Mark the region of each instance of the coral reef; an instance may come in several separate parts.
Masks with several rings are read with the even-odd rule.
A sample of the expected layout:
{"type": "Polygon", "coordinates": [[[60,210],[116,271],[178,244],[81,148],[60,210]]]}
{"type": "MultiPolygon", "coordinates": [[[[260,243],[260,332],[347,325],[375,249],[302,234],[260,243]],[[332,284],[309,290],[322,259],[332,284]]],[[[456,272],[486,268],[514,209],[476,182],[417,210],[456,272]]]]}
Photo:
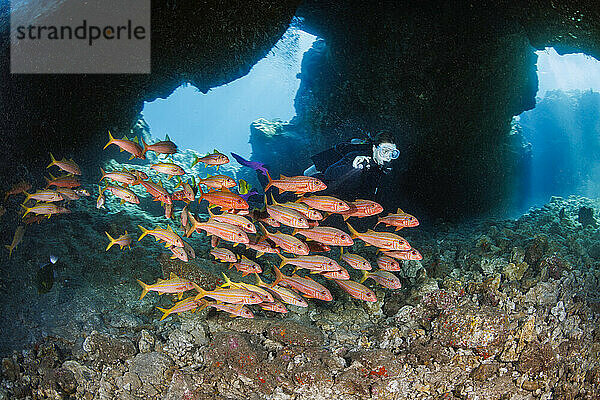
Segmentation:
{"type": "MultiPolygon", "coordinates": [[[[104,257],[103,229],[117,218],[120,230],[142,224],[162,223],[165,217],[132,212],[95,211],[93,201],[78,203],[73,214],[33,227],[25,241],[48,238],[39,242],[41,253],[63,248],[74,249],[60,257],[78,257],[77,262],[67,259],[55,288],[46,295],[32,296],[33,286],[15,289],[31,270],[15,271],[11,281],[3,279],[3,286],[16,301],[1,306],[4,337],[2,367],[0,398],[20,399],[28,396],[59,399],[76,398],[216,399],[427,398],[464,399],[545,398],[593,398],[600,390],[598,285],[600,278],[600,255],[597,228],[578,223],[579,207],[600,210],[600,203],[582,197],[556,198],[540,209],[534,209],[516,220],[478,219],[465,224],[439,223],[403,233],[411,242],[418,243],[424,260],[403,262],[401,291],[391,291],[372,285],[380,301],[367,304],[353,299],[331,285],[335,301],[328,303],[311,301],[308,308],[291,307],[288,315],[259,311],[254,319],[236,319],[208,310],[174,316],[159,322],[155,305],[170,302],[153,294],[140,300],[134,277],[153,279],[176,271],[209,287],[218,284],[223,267],[209,260],[207,238],[197,236],[192,242],[198,257],[189,264],[169,259],[159,246],[139,243],[111,258],[104,257]],[[27,333],[5,328],[20,315],[25,316],[27,333]],[[81,270],[79,264],[95,267],[81,270]]],[[[15,261],[29,266],[36,253],[14,252],[15,261]]],[[[354,251],[373,260],[374,250],[355,244],[354,251]]],[[[278,263],[277,258],[265,254],[261,264],[278,263]]]]}

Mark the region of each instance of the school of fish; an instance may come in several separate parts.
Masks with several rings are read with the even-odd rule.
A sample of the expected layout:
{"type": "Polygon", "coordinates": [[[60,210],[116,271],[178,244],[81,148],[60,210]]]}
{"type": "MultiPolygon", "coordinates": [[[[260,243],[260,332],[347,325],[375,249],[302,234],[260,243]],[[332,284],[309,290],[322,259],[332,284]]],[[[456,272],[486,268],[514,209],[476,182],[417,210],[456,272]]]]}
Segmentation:
{"type": "MultiPolygon", "coordinates": [[[[158,279],[153,285],[137,280],[142,289],[140,299],[150,292],[175,294],[179,301],[169,309],[159,308],[163,315],[161,320],[172,314],[212,307],[235,317],[254,318],[251,306],[278,313],[288,313],[286,306],[307,307],[306,299],[333,300],[331,292],[324,284],[331,281],[353,298],[369,302],[377,301],[376,294],[362,283],[369,278],[387,289],[399,289],[402,283],[392,272],[401,270],[399,260],[421,260],[422,255],[395,231],[419,225],[417,218],[400,210],[382,217],[383,206],[371,200],[344,201],[333,196],[317,194],[328,187],[315,177],[281,175],[279,179],[273,179],[264,167],[268,183],[265,188],[264,207],[251,209],[248,199],[250,186],[243,180],[237,182],[229,176],[217,174],[203,178],[190,177],[185,180],[186,170],[169,159],[149,166],[158,176],[154,179],[137,170],[106,171],[102,169],[96,207],[104,208],[107,193],[117,197],[121,203],[139,204],[140,200],[130,187],[140,185],[156,201],[160,202],[170,223],[178,213],[180,224],[175,231],[170,224],[153,228],[139,226],[141,233],[137,240],[152,236],[171,252],[171,258],[186,262],[196,257],[194,249],[184,238],[196,234],[211,236],[211,255],[216,261],[235,269],[242,277],[254,275],[255,284],[232,280],[224,273],[225,285],[210,290],[173,274],[167,279],[158,279]],[[345,248],[353,245],[358,239],[382,252],[376,259],[377,271],[363,256],[349,252],[345,248]],[[279,267],[272,265],[275,279],[268,284],[261,276],[264,265],[258,259],[267,253],[279,258],[279,267]],[[365,232],[357,232],[347,219],[377,217],[377,223],[365,232]],[[190,211],[189,205],[197,200],[199,205],[207,204],[209,219],[202,220],[190,211]],[[323,223],[333,214],[339,214],[346,223],[349,233],[323,223]],[[161,177],[178,179],[176,190],[172,193],[163,187],[161,177]],[[273,191],[277,194],[288,192],[294,193],[295,201],[277,203],[273,191]],[[238,245],[253,250],[255,260],[235,251],[238,245]],[[352,281],[348,267],[362,273],[361,281],[352,281]],[[394,233],[374,230],[379,225],[394,228],[394,233]],[[182,299],[185,292],[195,292],[190,296],[182,299]],[[281,271],[287,268],[292,269],[288,274],[281,271]],[[339,247],[339,253],[331,247],[339,247]]],[[[49,167],[56,166],[68,174],[49,178],[47,188],[33,193],[27,191],[32,187],[23,181],[5,195],[25,194],[23,219],[29,216],[46,217],[70,211],[63,205],[88,193],[78,188],[81,170],[73,160],[56,160],[52,154],[49,167]],[[38,201],[28,208],[30,200],[38,201]]],[[[130,154],[130,158],[145,159],[149,150],[166,157],[177,152],[177,146],[167,136],[164,141],[148,144],[142,139],[142,147],[136,137],[115,139],[109,131],[109,140],[104,148],[113,145],[130,154]]],[[[216,170],[230,161],[226,155],[215,150],[202,157],[196,156],[190,168],[200,163],[216,170]]],[[[122,250],[131,246],[134,237],[126,231],[117,237],[106,232],[108,240],[106,252],[116,245],[122,250]]],[[[23,237],[24,229],[23,224],[17,228],[13,242],[7,246],[10,255],[23,237]]]]}

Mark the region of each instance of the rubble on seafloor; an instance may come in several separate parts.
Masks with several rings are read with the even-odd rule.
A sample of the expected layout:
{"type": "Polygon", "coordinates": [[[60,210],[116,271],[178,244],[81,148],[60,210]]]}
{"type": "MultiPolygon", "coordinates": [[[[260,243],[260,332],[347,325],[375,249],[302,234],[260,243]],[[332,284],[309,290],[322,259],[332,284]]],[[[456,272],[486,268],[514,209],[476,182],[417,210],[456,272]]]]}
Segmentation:
{"type": "MultiPolygon", "coordinates": [[[[483,219],[460,224],[440,224],[402,232],[421,252],[424,260],[405,262],[399,275],[404,289],[392,292],[374,286],[379,301],[367,304],[336,291],[334,302],[326,303],[311,300],[308,309],[292,308],[286,316],[263,312],[252,319],[231,318],[214,310],[183,314],[158,323],[155,306],[159,296],[137,300],[134,281],[122,301],[123,315],[129,312],[131,321],[115,329],[98,328],[71,339],[49,334],[34,345],[2,359],[1,399],[213,399],[595,399],[600,392],[600,239],[597,228],[591,224],[584,226],[577,220],[581,206],[599,211],[599,202],[579,197],[553,198],[548,204],[515,220],[483,219]]],[[[196,267],[155,255],[165,275],[172,271],[198,279],[208,286],[217,284],[221,276],[208,260],[200,273],[196,267]]],[[[363,255],[369,252],[356,246],[363,255]]]]}

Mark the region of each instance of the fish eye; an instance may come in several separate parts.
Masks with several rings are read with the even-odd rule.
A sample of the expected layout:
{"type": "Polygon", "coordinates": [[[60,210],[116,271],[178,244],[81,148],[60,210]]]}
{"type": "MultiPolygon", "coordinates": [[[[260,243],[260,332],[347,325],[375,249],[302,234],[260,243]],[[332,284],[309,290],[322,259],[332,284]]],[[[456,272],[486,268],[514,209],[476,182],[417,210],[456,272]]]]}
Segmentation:
{"type": "Polygon", "coordinates": [[[346,240],[347,238],[347,236],[346,235],[342,235],[340,236],[342,240],[346,240]]]}

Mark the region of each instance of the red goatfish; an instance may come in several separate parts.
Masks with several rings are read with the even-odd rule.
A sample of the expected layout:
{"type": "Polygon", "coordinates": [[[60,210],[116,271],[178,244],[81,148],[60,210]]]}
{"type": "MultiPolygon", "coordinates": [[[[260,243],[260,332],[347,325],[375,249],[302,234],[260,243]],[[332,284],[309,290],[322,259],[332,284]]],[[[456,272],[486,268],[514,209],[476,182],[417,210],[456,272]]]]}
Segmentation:
{"type": "Polygon", "coordinates": [[[171,259],[179,259],[184,262],[188,262],[188,255],[184,248],[182,247],[170,246],[169,248],[173,254],[170,258],[171,259]]]}
{"type": "Polygon", "coordinates": [[[184,243],[180,236],[175,233],[169,225],[166,230],[158,227],[153,230],[146,229],[140,225],[138,225],[142,232],[141,236],[138,238],[138,242],[145,236],[149,234],[155,237],[157,241],[162,240],[166,243],[165,247],[168,247],[172,245],[176,247],[184,247],[184,243]]]}
{"type": "Polygon", "coordinates": [[[239,195],[231,192],[226,188],[220,191],[203,192],[199,186],[200,197],[198,201],[200,203],[203,199],[209,202],[211,205],[220,207],[222,211],[233,210],[248,209],[249,207],[247,202],[239,195]]]}
{"type": "Polygon", "coordinates": [[[297,200],[297,202],[301,202],[306,204],[310,207],[322,211],[335,213],[339,213],[350,210],[350,206],[344,201],[331,196],[318,196],[314,195],[316,196],[304,197],[297,200]]]}
{"type": "Polygon", "coordinates": [[[371,272],[363,271],[363,276],[360,283],[363,283],[366,279],[371,278],[376,281],[380,285],[389,289],[401,289],[401,282],[393,273],[386,271],[380,270],[371,272]]]}
{"type": "Polygon", "coordinates": [[[204,230],[208,236],[213,235],[220,238],[237,244],[242,243],[244,244],[249,243],[249,239],[246,233],[240,228],[234,225],[214,221],[209,219],[207,222],[199,222],[190,214],[189,216],[191,223],[186,235],[188,238],[194,231],[200,232],[200,230],[204,230]]]}
{"type": "Polygon", "coordinates": [[[143,150],[142,153],[143,157],[148,151],[153,151],[159,154],[173,154],[177,152],[177,148],[176,144],[171,141],[167,134],[165,140],[157,142],[153,144],[148,145],[142,137],[143,150]]]}
{"type": "Polygon", "coordinates": [[[317,210],[313,210],[306,204],[302,203],[290,202],[285,202],[287,203],[279,204],[281,206],[293,209],[304,215],[307,219],[312,220],[318,221],[323,219],[323,215],[317,210]]]}
{"type": "Polygon", "coordinates": [[[172,204],[172,200],[168,192],[162,185],[160,180],[158,184],[153,182],[152,180],[144,181],[146,180],[136,180],[136,184],[137,183],[141,184],[154,199],[156,201],[160,201],[166,204],[172,204]]]}
{"type": "Polygon", "coordinates": [[[19,245],[23,238],[25,230],[25,226],[23,225],[19,225],[16,229],[12,242],[10,245],[5,245],[5,246],[9,251],[9,259],[10,259],[12,255],[12,251],[19,245]]]}
{"type": "Polygon", "coordinates": [[[261,273],[262,269],[259,264],[253,261],[242,255],[240,261],[232,264],[229,268],[236,267],[237,271],[242,272],[242,277],[243,277],[251,273],[261,273]]]}
{"type": "Polygon", "coordinates": [[[225,311],[225,312],[229,313],[231,317],[239,316],[245,318],[250,318],[248,319],[254,318],[254,315],[251,310],[250,310],[242,304],[231,304],[210,302],[203,300],[201,300],[203,303],[202,309],[206,307],[213,307],[219,310],[225,311]]]}
{"type": "Polygon", "coordinates": [[[347,225],[353,238],[358,238],[364,241],[366,244],[374,246],[384,250],[409,250],[411,247],[409,243],[403,238],[390,232],[378,232],[370,230],[364,233],[358,233],[348,222],[347,225]]]}
{"type": "Polygon", "coordinates": [[[50,152],[51,162],[46,168],[50,168],[52,166],[58,166],[62,170],[74,175],[81,175],[81,169],[72,159],[68,161],[65,157],[61,160],[56,160],[50,152]]]}
{"type": "Polygon", "coordinates": [[[265,197],[265,206],[268,214],[274,219],[282,224],[295,228],[309,228],[308,222],[305,216],[299,212],[293,209],[286,207],[284,207],[277,203],[271,195],[271,197],[273,204],[269,205],[267,202],[266,194],[265,197]]]}
{"type": "Polygon", "coordinates": [[[77,200],[80,198],[79,196],[73,189],[61,187],[59,187],[55,189],[61,196],[65,201],[77,200]]]}
{"type": "Polygon", "coordinates": [[[280,254],[280,250],[271,246],[263,241],[264,242],[257,242],[251,241],[245,246],[248,248],[252,249],[256,251],[256,256],[257,258],[261,257],[264,253],[276,254],[280,254]]]}
{"type": "Polygon", "coordinates": [[[372,268],[370,262],[363,257],[357,254],[348,253],[344,253],[342,247],[340,253],[340,258],[347,263],[353,268],[359,270],[371,270],[372,268]]]}
{"type": "Polygon", "coordinates": [[[31,199],[39,201],[48,202],[55,202],[65,200],[58,191],[48,190],[40,190],[32,194],[25,191],[24,193],[26,197],[23,204],[25,204],[31,199]]]}
{"type": "Polygon", "coordinates": [[[242,288],[257,293],[261,297],[264,302],[273,302],[274,300],[271,294],[265,290],[255,285],[249,284],[242,282],[232,282],[224,272],[223,275],[226,282],[220,287],[242,288]]]}
{"type": "Polygon", "coordinates": [[[386,256],[381,256],[377,258],[377,263],[378,267],[382,270],[391,271],[400,271],[401,269],[399,263],[394,259],[390,257],[386,256]]]}
{"type": "Polygon", "coordinates": [[[182,197],[184,197],[179,200],[183,200],[189,202],[190,202],[194,201],[195,197],[195,193],[191,185],[183,180],[179,179],[179,183],[174,188],[183,187],[182,191],[183,193],[182,197]]]}
{"type": "Polygon", "coordinates": [[[210,176],[210,175],[205,178],[199,180],[198,184],[203,184],[211,188],[218,189],[235,187],[236,183],[231,177],[224,175],[218,175],[210,176]]]}
{"type": "Polygon", "coordinates": [[[60,207],[53,203],[39,203],[31,207],[27,207],[23,205],[21,206],[26,210],[22,217],[24,218],[29,213],[41,215],[46,215],[49,219],[53,214],[69,213],[70,211],[64,207],[60,207]]]}
{"type": "Polygon", "coordinates": [[[282,260],[280,266],[282,269],[285,265],[290,264],[296,266],[296,270],[301,269],[307,269],[312,271],[321,272],[327,272],[340,270],[341,268],[337,262],[327,257],[318,255],[311,255],[299,256],[292,258],[287,258],[279,254],[279,256],[282,260]]]}
{"type": "Polygon", "coordinates": [[[361,284],[350,280],[335,280],[338,285],[351,296],[357,299],[370,302],[376,302],[377,300],[375,294],[372,290],[361,284]]]}
{"type": "Polygon", "coordinates": [[[332,249],[330,247],[326,245],[316,241],[308,241],[307,244],[309,248],[310,252],[328,252],[332,249]]]}
{"type": "Polygon", "coordinates": [[[415,227],[419,225],[419,222],[416,217],[413,216],[404,212],[398,207],[396,214],[388,214],[387,216],[379,218],[376,226],[381,223],[386,225],[395,227],[395,231],[399,230],[403,228],[411,227],[415,227]]]}
{"type": "Polygon", "coordinates": [[[131,155],[129,159],[137,158],[145,159],[145,155],[142,148],[138,143],[137,137],[134,137],[133,141],[129,140],[126,135],[121,139],[115,139],[109,130],[108,134],[110,139],[103,149],[106,149],[109,145],[113,144],[117,145],[120,149],[120,151],[128,151],[131,155]]]}
{"type": "Polygon", "coordinates": [[[125,247],[127,247],[131,250],[130,244],[131,246],[132,238],[130,234],[129,236],[126,230],[124,234],[115,239],[111,237],[111,235],[107,232],[105,232],[105,233],[110,241],[105,250],[106,251],[108,251],[112,246],[116,244],[119,245],[121,250],[125,247]]]}
{"type": "Polygon", "coordinates": [[[207,291],[195,284],[193,284],[198,293],[198,294],[194,299],[199,300],[204,297],[209,297],[221,302],[233,304],[258,304],[263,301],[260,296],[256,293],[243,288],[235,289],[216,289],[212,291],[207,291]]]}
{"type": "Polygon", "coordinates": [[[369,200],[358,199],[349,203],[350,209],[339,214],[343,215],[343,219],[346,220],[351,217],[357,217],[359,218],[372,216],[380,213],[383,211],[383,207],[379,203],[369,200]]]}
{"type": "Polygon", "coordinates": [[[350,278],[349,272],[346,269],[342,268],[339,270],[335,271],[323,272],[319,272],[320,275],[328,279],[343,280],[349,280],[350,278]]]}
{"type": "Polygon", "coordinates": [[[189,168],[192,168],[201,161],[206,167],[211,166],[215,166],[218,171],[219,166],[224,164],[229,163],[229,158],[225,155],[219,152],[215,148],[214,152],[202,157],[195,155],[195,159],[189,168]]]}
{"type": "Polygon", "coordinates": [[[300,307],[308,307],[308,303],[300,296],[295,292],[277,285],[268,285],[262,281],[258,274],[255,274],[257,281],[257,285],[261,287],[265,288],[271,291],[277,295],[284,303],[289,304],[300,307]]]}
{"type": "Polygon", "coordinates": [[[150,285],[144,284],[141,280],[137,280],[138,284],[142,287],[143,290],[140,299],[141,299],[150,291],[154,291],[161,295],[165,293],[177,293],[180,300],[182,298],[183,292],[194,289],[194,284],[188,280],[182,279],[173,273],[171,273],[169,280],[160,279],[154,284],[150,285]]]}
{"type": "Polygon", "coordinates": [[[276,275],[276,281],[270,286],[273,287],[280,282],[285,283],[285,284],[302,293],[306,298],[313,298],[326,301],[332,301],[333,298],[329,290],[322,285],[309,278],[303,278],[294,274],[294,275],[290,277],[282,274],[278,268],[274,266],[274,268],[276,275]]]}
{"type": "Polygon", "coordinates": [[[233,263],[237,262],[237,258],[235,254],[228,249],[224,248],[218,248],[216,247],[210,250],[210,254],[212,255],[217,259],[222,262],[229,263],[233,263]]]}
{"type": "Polygon", "coordinates": [[[391,257],[401,260],[422,260],[423,258],[421,254],[417,249],[411,248],[410,250],[404,251],[386,251],[384,254],[391,257]]]}
{"type": "Polygon", "coordinates": [[[270,311],[280,313],[288,313],[288,311],[286,307],[281,303],[277,301],[273,301],[275,302],[264,302],[257,305],[262,309],[266,311],[270,311]]]}
{"type": "Polygon", "coordinates": [[[136,176],[124,170],[120,171],[105,172],[103,168],[100,168],[102,174],[101,181],[107,178],[120,183],[124,184],[124,187],[135,184],[136,180],[136,176]]]}
{"type": "Polygon", "coordinates": [[[289,191],[298,194],[303,194],[311,192],[315,192],[325,190],[327,187],[322,181],[316,178],[307,176],[300,176],[288,177],[280,174],[280,180],[273,180],[267,170],[268,183],[265,187],[264,191],[266,192],[270,187],[274,186],[281,192],[289,191]]]}
{"type": "Polygon", "coordinates": [[[257,233],[256,228],[253,223],[243,216],[234,214],[226,213],[215,215],[209,208],[208,212],[212,220],[219,222],[227,223],[239,227],[243,230],[248,233],[257,233]]]}
{"type": "Polygon", "coordinates": [[[6,200],[9,196],[14,195],[21,193],[24,193],[30,189],[31,189],[31,185],[25,181],[21,181],[21,182],[16,184],[8,190],[5,194],[4,200],[6,201],[6,200]]]}
{"type": "Polygon", "coordinates": [[[336,228],[323,226],[321,227],[315,227],[305,230],[299,229],[295,229],[292,234],[300,234],[312,240],[317,241],[326,245],[343,246],[351,246],[355,243],[347,233],[336,228]]]}
{"type": "Polygon", "coordinates": [[[73,188],[81,186],[79,180],[75,176],[71,175],[67,175],[59,177],[55,177],[50,174],[50,179],[45,177],[47,184],[46,188],[52,186],[58,187],[73,188]]]}
{"type": "Polygon", "coordinates": [[[286,234],[277,232],[273,233],[268,232],[264,226],[260,222],[259,225],[264,236],[272,241],[283,250],[293,254],[300,255],[308,255],[310,251],[308,247],[305,243],[291,235],[286,234]]]}
{"type": "Polygon", "coordinates": [[[173,163],[169,162],[170,163],[159,163],[151,165],[151,169],[164,174],[168,175],[167,180],[174,176],[180,176],[185,174],[184,169],[177,165],[173,163]]]}
{"type": "Polygon", "coordinates": [[[121,204],[127,202],[135,204],[139,204],[139,199],[130,189],[124,188],[120,186],[114,185],[106,185],[102,190],[103,192],[107,190],[117,197],[121,199],[121,204]]]}
{"type": "Polygon", "coordinates": [[[178,314],[187,311],[194,311],[201,306],[201,303],[197,301],[192,297],[189,297],[185,299],[178,302],[172,307],[168,309],[157,307],[156,308],[162,312],[163,312],[163,316],[161,317],[159,321],[163,320],[171,314],[176,313],[178,314]]]}

